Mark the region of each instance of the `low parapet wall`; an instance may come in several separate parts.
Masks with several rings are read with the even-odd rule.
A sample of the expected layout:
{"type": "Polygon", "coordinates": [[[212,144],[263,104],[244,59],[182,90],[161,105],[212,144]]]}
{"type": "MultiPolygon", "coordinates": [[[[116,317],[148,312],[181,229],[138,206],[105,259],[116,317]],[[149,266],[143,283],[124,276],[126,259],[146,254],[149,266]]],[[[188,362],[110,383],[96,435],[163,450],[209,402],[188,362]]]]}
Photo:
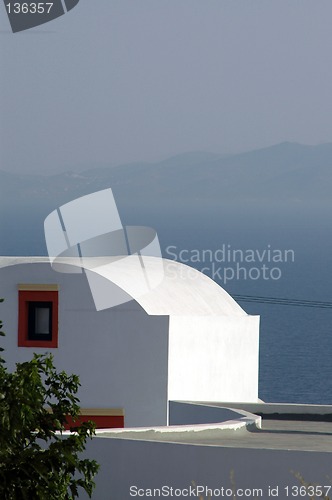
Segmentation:
{"type": "Polygon", "coordinates": [[[203,404],[191,402],[185,402],[169,401],[169,425],[172,426],[177,425],[200,424],[208,424],[226,422],[239,422],[244,423],[248,427],[261,427],[261,421],[260,417],[246,410],[216,405],[212,403],[203,404]]]}
{"type": "Polygon", "coordinates": [[[227,433],[237,431],[245,432],[248,430],[253,430],[261,427],[261,417],[249,413],[245,411],[239,411],[226,408],[198,405],[200,404],[182,403],[173,402],[171,406],[170,413],[170,426],[146,427],[129,428],[119,429],[98,429],[96,432],[97,437],[163,442],[183,442],[194,443],[212,439],[219,440],[227,433]]]}
{"type": "MultiPolygon", "coordinates": [[[[260,416],[265,419],[282,420],[297,420],[320,421],[332,422],[332,405],[295,404],[285,403],[266,403],[262,402],[256,403],[247,403],[221,402],[219,403],[202,401],[197,404],[204,406],[212,406],[215,408],[226,408],[238,411],[243,410],[260,416]]],[[[180,403],[192,403],[188,401],[180,403]]]]}

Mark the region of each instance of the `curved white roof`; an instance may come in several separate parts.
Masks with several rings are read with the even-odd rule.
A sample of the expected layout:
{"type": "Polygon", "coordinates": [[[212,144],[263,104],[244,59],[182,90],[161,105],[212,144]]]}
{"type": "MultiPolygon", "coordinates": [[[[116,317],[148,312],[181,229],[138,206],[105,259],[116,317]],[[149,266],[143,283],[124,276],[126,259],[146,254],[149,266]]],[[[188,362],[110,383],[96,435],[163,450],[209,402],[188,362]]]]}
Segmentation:
{"type": "MultiPolygon", "coordinates": [[[[95,303],[98,310],[107,308],[116,305],[115,301],[108,302],[109,296],[120,289],[124,292],[117,303],[122,303],[131,298],[135,299],[149,315],[204,316],[246,316],[245,312],[228,293],[210,278],[197,270],[181,263],[164,259],[144,256],[144,261],[137,255],[123,258],[109,258],[105,257],[81,259],[71,258],[59,259],[53,267],[61,272],[79,271],[79,268],[84,267],[95,303]]],[[[50,263],[49,257],[0,257],[0,268],[15,265],[23,264],[50,263]]]]}

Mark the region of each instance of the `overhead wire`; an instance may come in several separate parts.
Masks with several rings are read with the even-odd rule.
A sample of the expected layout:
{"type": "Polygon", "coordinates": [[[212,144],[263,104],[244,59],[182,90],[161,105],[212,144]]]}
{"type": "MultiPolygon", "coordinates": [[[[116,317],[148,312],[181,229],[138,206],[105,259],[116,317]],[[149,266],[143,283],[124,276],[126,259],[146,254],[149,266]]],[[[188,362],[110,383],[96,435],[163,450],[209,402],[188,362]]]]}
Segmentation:
{"type": "Polygon", "coordinates": [[[257,296],[232,294],[232,297],[238,301],[256,303],[264,303],[269,304],[289,306],[306,307],[326,309],[332,309],[332,302],[322,301],[318,301],[299,299],[295,299],[276,297],[257,296]]]}

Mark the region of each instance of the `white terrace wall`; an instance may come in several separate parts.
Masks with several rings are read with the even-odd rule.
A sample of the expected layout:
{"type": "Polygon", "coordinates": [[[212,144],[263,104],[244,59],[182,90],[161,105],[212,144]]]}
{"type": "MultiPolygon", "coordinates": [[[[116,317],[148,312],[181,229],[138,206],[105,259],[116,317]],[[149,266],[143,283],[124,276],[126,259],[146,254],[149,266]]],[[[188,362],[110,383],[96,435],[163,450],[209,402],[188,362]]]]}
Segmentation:
{"type": "MultiPolygon", "coordinates": [[[[319,485],[330,485],[332,453],[279,450],[231,448],[216,446],[193,445],[111,438],[97,438],[88,443],[87,455],[97,460],[102,466],[96,481],[97,487],[93,497],[97,500],[123,500],[157,498],[161,496],[146,493],[139,496],[130,495],[130,487],[133,493],[139,489],[160,489],[164,486],[176,489],[189,489],[193,484],[214,489],[228,489],[228,493],[216,495],[202,494],[197,496],[175,495],[173,490],[173,498],[199,498],[206,500],[212,498],[249,498],[253,500],[276,498],[283,500],[291,498],[304,498],[291,487],[301,487],[300,481],[294,475],[298,471],[308,483],[319,485]],[[242,491],[235,497],[230,490],[233,486],[237,489],[247,490],[246,494],[242,491]],[[232,483],[231,476],[232,472],[234,479],[232,483]]],[[[87,499],[86,495],[82,494],[79,499],[87,499]]],[[[327,497],[331,498],[331,491],[327,497]]]]}
{"type": "Polygon", "coordinates": [[[0,317],[3,321],[6,337],[1,340],[10,369],[14,369],[15,363],[32,359],[33,352],[42,353],[48,349],[18,347],[18,296],[17,285],[21,283],[38,284],[59,284],[59,348],[50,350],[54,356],[56,368],[80,375],[82,386],[79,393],[82,408],[125,408],[125,426],[165,425],[167,421],[167,406],[168,332],[169,318],[160,316],[149,316],[136,302],[132,301],[108,310],[96,312],[89,288],[84,275],[55,273],[48,263],[31,263],[4,267],[0,269],[0,297],[5,298],[5,302],[0,305],[0,317]]]}

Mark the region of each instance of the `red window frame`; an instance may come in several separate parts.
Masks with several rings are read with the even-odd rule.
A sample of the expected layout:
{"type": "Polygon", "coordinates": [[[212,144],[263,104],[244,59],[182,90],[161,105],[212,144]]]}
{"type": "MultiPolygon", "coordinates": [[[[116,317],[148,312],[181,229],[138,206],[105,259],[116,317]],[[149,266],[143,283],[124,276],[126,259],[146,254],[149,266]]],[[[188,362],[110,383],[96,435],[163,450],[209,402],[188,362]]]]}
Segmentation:
{"type": "Polygon", "coordinates": [[[18,326],[18,346],[21,347],[58,348],[58,290],[19,290],[19,303],[18,326]],[[28,335],[29,315],[29,302],[52,302],[52,318],[51,322],[52,326],[52,340],[30,340],[28,335]]]}

